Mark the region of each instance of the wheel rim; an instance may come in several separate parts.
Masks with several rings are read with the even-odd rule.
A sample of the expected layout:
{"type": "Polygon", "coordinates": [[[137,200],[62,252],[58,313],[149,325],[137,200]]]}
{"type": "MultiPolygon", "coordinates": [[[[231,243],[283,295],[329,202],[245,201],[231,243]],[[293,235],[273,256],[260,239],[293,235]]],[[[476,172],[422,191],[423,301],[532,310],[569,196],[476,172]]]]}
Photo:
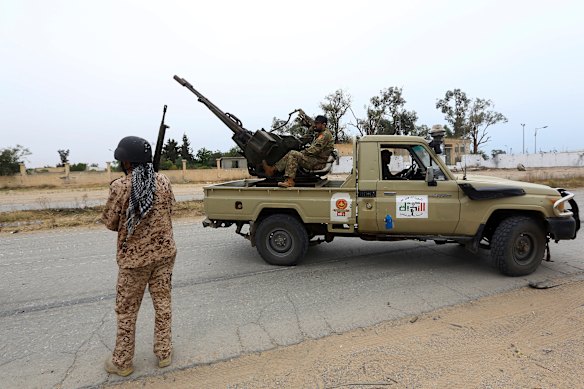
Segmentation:
{"type": "Polygon", "coordinates": [[[516,262],[521,265],[525,265],[530,263],[532,261],[533,253],[536,247],[535,242],[535,238],[531,234],[523,233],[516,238],[513,250],[513,256],[516,262]]]}
{"type": "Polygon", "coordinates": [[[274,255],[280,256],[284,256],[288,254],[294,247],[293,238],[290,233],[286,230],[282,229],[275,229],[268,234],[266,245],[269,251],[274,255]]]}

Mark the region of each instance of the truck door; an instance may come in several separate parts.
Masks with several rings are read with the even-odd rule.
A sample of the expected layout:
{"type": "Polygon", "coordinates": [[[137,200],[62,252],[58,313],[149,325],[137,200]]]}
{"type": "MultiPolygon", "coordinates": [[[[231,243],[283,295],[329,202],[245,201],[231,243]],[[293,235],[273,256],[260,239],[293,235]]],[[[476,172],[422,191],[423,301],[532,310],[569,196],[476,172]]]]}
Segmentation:
{"type": "Polygon", "coordinates": [[[377,224],[379,231],[398,235],[405,234],[416,234],[446,235],[453,234],[459,221],[460,211],[459,188],[455,181],[449,180],[447,175],[443,172],[441,167],[427,149],[420,145],[380,145],[379,153],[380,169],[380,174],[376,192],[376,208],[377,224]],[[436,181],[436,186],[429,186],[425,179],[426,169],[433,169],[436,181]]]}

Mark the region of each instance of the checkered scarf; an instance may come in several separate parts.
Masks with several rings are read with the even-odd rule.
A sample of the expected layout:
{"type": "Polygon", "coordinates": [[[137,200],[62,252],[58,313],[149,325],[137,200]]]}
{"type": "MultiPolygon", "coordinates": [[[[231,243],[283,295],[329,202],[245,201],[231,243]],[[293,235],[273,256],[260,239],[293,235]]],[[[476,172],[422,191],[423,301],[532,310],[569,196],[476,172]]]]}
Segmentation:
{"type": "Polygon", "coordinates": [[[126,214],[127,220],[126,225],[128,233],[127,237],[131,236],[135,229],[153,206],[156,185],[154,168],[152,163],[136,165],[132,168],[131,177],[132,183],[129,201],[129,205],[126,214]]]}

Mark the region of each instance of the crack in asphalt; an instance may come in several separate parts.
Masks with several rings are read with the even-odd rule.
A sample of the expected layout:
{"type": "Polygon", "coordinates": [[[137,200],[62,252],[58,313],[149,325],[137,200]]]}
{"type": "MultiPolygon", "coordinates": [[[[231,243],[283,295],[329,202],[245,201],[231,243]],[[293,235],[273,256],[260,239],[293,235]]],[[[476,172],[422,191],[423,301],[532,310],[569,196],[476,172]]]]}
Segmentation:
{"type": "Polygon", "coordinates": [[[301,341],[305,340],[307,337],[307,335],[302,328],[298,309],[294,302],[292,300],[288,293],[285,294],[285,295],[287,299],[290,303],[292,305],[295,316],[298,329],[301,336],[301,341]]]}
{"type": "Polygon", "coordinates": [[[84,346],[87,345],[96,334],[103,326],[109,311],[104,313],[102,317],[101,321],[97,327],[93,330],[86,340],[82,342],[75,352],[73,360],[71,364],[67,369],[62,379],[56,386],[58,388],[62,388],[66,380],[69,376],[73,369],[77,361],[79,353],[84,346]]]}

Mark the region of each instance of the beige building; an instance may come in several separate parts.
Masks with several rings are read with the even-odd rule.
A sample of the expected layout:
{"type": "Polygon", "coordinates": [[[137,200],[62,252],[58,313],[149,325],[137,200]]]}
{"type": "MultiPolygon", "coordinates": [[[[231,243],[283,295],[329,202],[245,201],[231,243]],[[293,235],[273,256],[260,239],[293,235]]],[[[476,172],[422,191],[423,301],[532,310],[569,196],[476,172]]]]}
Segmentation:
{"type": "Polygon", "coordinates": [[[455,165],[456,163],[461,161],[462,156],[466,154],[470,154],[470,140],[466,139],[444,138],[444,151],[445,161],[447,165],[455,165]]]}
{"type": "Polygon", "coordinates": [[[246,158],[241,156],[242,157],[223,157],[217,159],[217,169],[247,169],[247,162],[246,158]]]}

